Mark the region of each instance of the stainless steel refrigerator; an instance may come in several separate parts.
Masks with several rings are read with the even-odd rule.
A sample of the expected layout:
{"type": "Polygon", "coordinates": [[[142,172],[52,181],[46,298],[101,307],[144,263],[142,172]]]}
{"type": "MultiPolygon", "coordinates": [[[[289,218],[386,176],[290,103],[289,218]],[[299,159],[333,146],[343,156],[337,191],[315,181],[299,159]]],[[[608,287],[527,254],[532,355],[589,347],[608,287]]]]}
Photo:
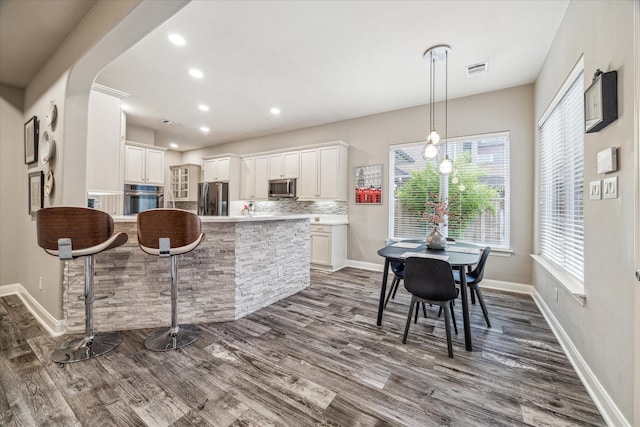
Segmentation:
{"type": "Polygon", "coordinates": [[[207,216],[228,216],[229,209],[228,190],[228,183],[218,182],[204,182],[198,184],[198,215],[207,216]]]}

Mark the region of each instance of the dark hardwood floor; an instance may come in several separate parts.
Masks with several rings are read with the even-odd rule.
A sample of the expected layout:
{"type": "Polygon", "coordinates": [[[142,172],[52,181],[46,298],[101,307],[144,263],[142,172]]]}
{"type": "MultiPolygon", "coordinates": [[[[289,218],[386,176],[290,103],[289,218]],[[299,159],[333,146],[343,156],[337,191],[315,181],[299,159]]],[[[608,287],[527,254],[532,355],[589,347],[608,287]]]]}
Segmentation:
{"type": "Polygon", "coordinates": [[[142,343],[151,330],[123,331],[124,341],[116,350],[90,361],[61,365],[49,361],[52,349],[69,340],[69,336],[52,338],[43,330],[16,296],[0,297],[0,425],[5,426],[209,426],[333,425],[352,426],[410,425],[415,426],[567,426],[606,425],[530,296],[484,290],[493,328],[487,328],[479,306],[471,306],[474,352],[465,351],[460,302],[455,307],[461,335],[454,336],[454,359],[448,359],[443,320],[433,307],[410,328],[407,345],[400,342],[410,298],[402,286],[385,312],[381,329],[375,325],[381,274],[348,268],[334,274],[312,271],[312,287],[240,320],[228,323],[202,325],[204,333],[194,344],[179,351],[163,353],[147,352],[142,343]]]}

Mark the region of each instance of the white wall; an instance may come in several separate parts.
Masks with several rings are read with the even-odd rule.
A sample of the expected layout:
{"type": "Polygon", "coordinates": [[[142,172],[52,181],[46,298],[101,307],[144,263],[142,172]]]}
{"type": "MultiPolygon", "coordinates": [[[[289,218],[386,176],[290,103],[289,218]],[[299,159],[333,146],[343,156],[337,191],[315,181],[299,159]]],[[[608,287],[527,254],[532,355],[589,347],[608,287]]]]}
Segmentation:
{"type": "MultiPolygon", "coordinates": [[[[203,156],[229,152],[243,155],[256,152],[340,140],[349,144],[349,195],[348,259],[379,264],[383,261],[375,252],[382,246],[388,235],[389,190],[387,186],[389,151],[390,145],[424,140],[428,124],[428,107],[422,106],[374,115],[270,136],[231,143],[183,153],[183,162],[201,163],[203,156]],[[354,205],[354,185],[351,172],[356,166],[384,164],[383,205],[354,205]]],[[[449,133],[451,137],[511,130],[511,184],[513,189],[528,189],[524,191],[513,191],[511,206],[511,243],[514,254],[509,257],[492,256],[487,265],[486,276],[492,279],[527,284],[531,284],[531,266],[533,206],[532,188],[533,162],[533,87],[529,85],[449,101],[449,133]]],[[[444,105],[438,104],[435,108],[442,109],[444,105]]]]}
{"type": "MultiPolygon", "coordinates": [[[[609,175],[618,176],[619,198],[612,200],[584,201],[585,229],[585,281],[586,303],[583,308],[561,288],[543,268],[534,265],[533,284],[602,386],[628,421],[633,424],[633,405],[640,397],[633,395],[634,343],[633,328],[634,216],[633,72],[632,33],[632,1],[577,1],[571,2],[539,75],[535,88],[535,119],[539,118],[582,53],[584,53],[585,90],[596,70],[618,70],[618,120],[599,132],[585,135],[584,144],[585,166],[585,189],[589,181],[604,179],[596,171],[596,152],[612,146],[619,146],[619,171],[609,175]],[[557,301],[553,297],[555,288],[561,292],[557,301]]],[[[640,355],[635,355],[636,364],[640,355]]]]}
{"type": "MultiPolygon", "coordinates": [[[[28,173],[42,171],[46,173],[47,167],[38,162],[26,166],[24,162],[23,126],[27,119],[35,115],[39,120],[40,136],[47,129],[55,140],[58,154],[64,150],[64,137],[63,126],[59,123],[55,132],[48,128],[46,119],[49,109],[51,100],[56,100],[59,115],[64,115],[64,93],[66,86],[66,74],[64,74],[26,108],[24,113],[9,103],[4,95],[0,101],[0,136],[1,170],[0,199],[1,203],[0,216],[0,281],[1,285],[20,283],[54,317],[61,318],[61,303],[60,280],[61,270],[59,260],[46,254],[37,244],[35,218],[28,214],[28,173]],[[40,277],[42,277],[42,290],[38,289],[40,277]]],[[[59,203],[61,198],[59,188],[55,187],[51,197],[44,196],[44,207],[59,203]]],[[[54,171],[63,166],[61,159],[55,158],[51,165],[54,171]]],[[[59,178],[59,173],[54,173],[55,178],[59,178]]]]}
{"type": "Polygon", "coordinates": [[[0,251],[0,285],[18,283],[20,279],[19,262],[19,252],[15,249],[20,246],[21,239],[18,224],[24,215],[27,204],[26,181],[23,183],[24,170],[26,166],[23,161],[19,161],[20,157],[24,155],[23,132],[23,107],[24,91],[16,88],[0,85],[0,237],[0,251]]]}
{"type": "Polygon", "coordinates": [[[155,132],[153,129],[128,123],[126,125],[126,141],[132,141],[150,145],[155,145],[155,132]]]}
{"type": "MultiPolygon", "coordinates": [[[[62,267],[60,260],[45,253],[37,244],[36,224],[35,217],[28,216],[26,205],[18,208],[21,242],[21,247],[19,263],[22,267],[20,282],[24,287],[50,314],[58,319],[62,318],[62,294],[60,290],[62,267]],[[39,289],[39,281],[42,277],[42,290],[39,289]]],[[[64,126],[59,122],[54,132],[48,125],[46,117],[49,111],[51,101],[55,99],[59,116],[64,118],[65,110],[64,96],[67,85],[67,73],[65,73],[47,90],[25,110],[25,122],[28,117],[37,116],[40,122],[40,136],[46,129],[56,143],[56,156],[50,164],[44,166],[39,162],[30,166],[22,175],[38,171],[47,172],[49,167],[54,171],[54,179],[56,183],[50,196],[44,196],[44,207],[54,206],[62,204],[62,198],[61,171],[65,168],[64,155],[66,149],[65,142],[64,126]]]]}

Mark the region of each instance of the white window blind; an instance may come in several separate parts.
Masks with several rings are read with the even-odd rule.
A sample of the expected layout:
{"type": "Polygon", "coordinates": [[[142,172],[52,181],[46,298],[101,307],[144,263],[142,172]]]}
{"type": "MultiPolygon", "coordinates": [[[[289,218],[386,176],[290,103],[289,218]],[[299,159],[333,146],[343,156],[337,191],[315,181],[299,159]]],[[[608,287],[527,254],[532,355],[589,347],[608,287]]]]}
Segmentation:
{"type": "Polygon", "coordinates": [[[584,102],[583,98],[584,74],[580,68],[578,75],[568,82],[569,86],[559,100],[544,116],[543,122],[539,124],[540,144],[540,191],[539,195],[540,207],[540,255],[582,282],[584,278],[584,226],[583,203],[584,153],[583,149],[584,139],[584,102]]]}
{"type": "Polygon", "coordinates": [[[509,132],[491,134],[449,139],[447,146],[448,155],[455,164],[454,172],[447,176],[438,174],[438,164],[443,155],[444,143],[439,144],[441,154],[434,160],[425,160],[422,156],[423,142],[398,145],[390,147],[390,177],[393,194],[390,205],[390,237],[398,239],[424,238],[434,226],[422,219],[422,214],[427,208],[427,200],[434,202],[447,198],[451,214],[445,232],[454,239],[507,249],[510,245],[509,212],[510,208],[509,157],[509,132]]]}

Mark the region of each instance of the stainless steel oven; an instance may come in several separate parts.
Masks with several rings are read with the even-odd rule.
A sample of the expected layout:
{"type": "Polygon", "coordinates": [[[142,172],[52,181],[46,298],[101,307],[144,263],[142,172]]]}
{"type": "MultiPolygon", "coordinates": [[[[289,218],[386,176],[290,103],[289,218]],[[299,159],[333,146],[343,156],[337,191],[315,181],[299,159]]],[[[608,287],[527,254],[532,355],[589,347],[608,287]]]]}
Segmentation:
{"type": "Polygon", "coordinates": [[[139,213],[149,209],[163,208],[164,196],[163,186],[155,186],[141,185],[125,184],[124,189],[124,215],[131,215],[139,213]]]}

